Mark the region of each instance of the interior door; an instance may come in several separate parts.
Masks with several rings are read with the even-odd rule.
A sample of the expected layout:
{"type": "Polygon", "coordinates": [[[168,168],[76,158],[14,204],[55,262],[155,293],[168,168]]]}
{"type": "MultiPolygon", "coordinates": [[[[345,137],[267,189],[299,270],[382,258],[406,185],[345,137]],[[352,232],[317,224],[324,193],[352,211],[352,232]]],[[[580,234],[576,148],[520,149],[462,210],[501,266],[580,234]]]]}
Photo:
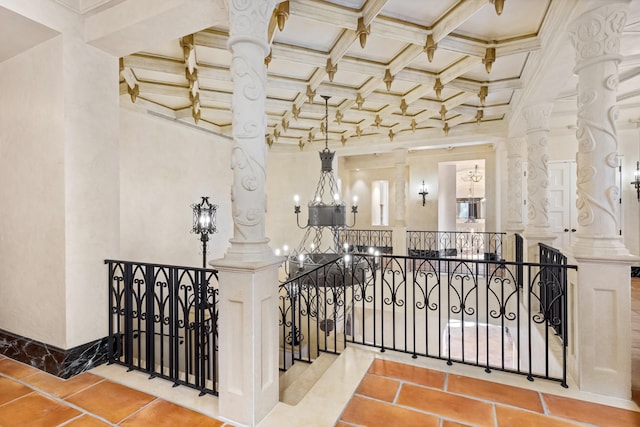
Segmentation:
{"type": "Polygon", "coordinates": [[[549,199],[549,223],[551,230],[557,237],[554,243],[555,247],[562,250],[570,247],[573,241],[577,227],[577,210],[575,206],[576,196],[576,165],[575,161],[561,161],[557,162],[549,162],[548,167],[549,181],[548,185],[549,199]]]}

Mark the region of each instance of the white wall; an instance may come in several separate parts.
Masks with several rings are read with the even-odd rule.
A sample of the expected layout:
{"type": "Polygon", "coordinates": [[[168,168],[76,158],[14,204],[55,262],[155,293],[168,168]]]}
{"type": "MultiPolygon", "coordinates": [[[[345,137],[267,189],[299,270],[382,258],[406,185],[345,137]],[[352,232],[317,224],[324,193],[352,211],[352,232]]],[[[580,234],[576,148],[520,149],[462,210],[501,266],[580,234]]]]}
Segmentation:
{"type": "Polygon", "coordinates": [[[65,346],[65,217],[64,158],[62,37],[58,36],[0,64],[0,213],[0,328],[61,347],[65,346]]]}
{"type": "Polygon", "coordinates": [[[217,216],[218,233],[210,236],[207,260],[221,258],[229,245],[229,240],[233,235],[230,192],[233,177],[230,165],[231,141],[216,135],[182,125],[151,115],[122,108],[120,116],[121,125],[120,144],[120,199],[121,243],[120,258],[126,260],[198,267],[202,267],[202,255],[199,235],[192,234],[192,204],[200,202],[202,196],[209,196],[209,201],[218,205],[217,216]]]}

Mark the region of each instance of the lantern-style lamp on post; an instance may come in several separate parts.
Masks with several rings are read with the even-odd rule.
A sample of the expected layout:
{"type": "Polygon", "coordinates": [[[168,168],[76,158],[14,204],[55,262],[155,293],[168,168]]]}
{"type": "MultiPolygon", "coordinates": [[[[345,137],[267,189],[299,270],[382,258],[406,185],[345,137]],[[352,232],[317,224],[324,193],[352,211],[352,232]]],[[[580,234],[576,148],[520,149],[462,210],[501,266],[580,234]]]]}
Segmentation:
{"type": "Polygon", "coordinates": [[[426,202],[426,195],[428,195],[428,193],[424,180],[423,180],[420,188],[419,195],[423,196],[422,197],[423,206],[425,206],[426,202]]]}
{"type": "Polygon", "coordinates": [[[634,174],[634,179],[631,183],[635,188],[637,192],[637,198],[640,203],[640,161],[637,162],[636,170],[634,174]]]}
{"type": "Polygon", "coordinates": [[[209,202],[207,197],[203,196],[200,203],[191,205],[193,212],[193,224],[192,233],[200,234],[200,241],[202,242],[203,264],[203,268],[206,268],[207,243],[209,239],[209,234],[213,234],[217,231],[216,224],[216,211],[218,206],[209,202]]]}

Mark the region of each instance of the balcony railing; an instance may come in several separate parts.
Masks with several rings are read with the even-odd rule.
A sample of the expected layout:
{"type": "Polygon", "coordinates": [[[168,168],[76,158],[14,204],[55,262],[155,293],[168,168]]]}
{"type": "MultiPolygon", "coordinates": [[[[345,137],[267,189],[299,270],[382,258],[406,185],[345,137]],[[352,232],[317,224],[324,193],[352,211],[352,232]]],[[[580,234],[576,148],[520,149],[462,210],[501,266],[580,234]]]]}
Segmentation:
{"type": "Polygon", "coordinates": [[[492,261],[501,260],[503,257],[502,251],[503,247],[502,243],[507,233],[499,232],[433,231],[407,231],[407,252],[409,256],[436,258],[440,257],[444,258],[475,259],[492,261]]]}
{"type": "Polygon", "coordinates": [[[525,375],[532,381],[534,377],[556,380],[566,387],[566,312],[567,300],[566,283],[561,278],[572,266],[549,259],[550,263],[531,263],[481,259],[433,258],[361,254],[348,254],[280,285],[281,313],[280,326],[283,345],[281,367],[285,369],[297,360],[312,362],[320,352],[340,353],[348,342],[408,353],[415,357],[421,356],[484,367],[486,371],[499,370],[525,375]]]}
{"type": "Polygon", "coordinates": [[[217,395],[217,331],[218,303],[217,270],[112,260],[105,260],[108,265],[110,314],[109,319],[109,363],[115,363],[148,373],[152,377],[160,377],[173,381],[175,385],[184,385],[199,390],[202,395],[206,393],[217,395]]]}
{"type": "Polygon", "coordinates": [[[377,230],[340,229],[338,232],[338,242],[341,249],[346,243],[348,246],[348,251],[366,253],[370,248],[381,253],[393,254],[393,249],[392,230],[375,229],[377,230]]]}

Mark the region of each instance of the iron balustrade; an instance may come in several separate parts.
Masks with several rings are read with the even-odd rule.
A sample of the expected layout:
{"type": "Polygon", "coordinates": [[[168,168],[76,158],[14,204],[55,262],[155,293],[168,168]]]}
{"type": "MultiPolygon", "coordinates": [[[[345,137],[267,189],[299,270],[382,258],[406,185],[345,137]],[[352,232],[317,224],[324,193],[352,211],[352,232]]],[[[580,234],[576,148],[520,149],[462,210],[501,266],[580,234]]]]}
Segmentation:
{"type": "Polygon", "coordinates": [[[392,253],[393,249],[392,230],[365,230],[349,229],[343,228],[338,231],[338,239],[339,247],[342,248],[346,243],[348,246],[348,251],[354,252],[366,253],[371,248],[380,253],[392,253]]]}
{"type": "Polygon", "coordinates": [[[217,335],[218,301],[217,270],[114,260],[104,260],[108,264],[109,296],[109,348],[108,363],[115,363],[150,374],[150,378],[159,377],[173,381],[175,386],[183,385],[199,390],[201,395],[208,394],[217,395],[217,335]]]}
{"type": "Polygon", "coordinates": [[[539,254],[540,262],[545,264],[556,265],[557,267],[545,269],[542,273],[541,284],[541,298],[544,302],[546,306],[551,306],[551,311],[550,316],[553,320],[552,326],[558,336],[567,344],[565,339],[566,334],[567,312],[567,303],[566,298],[561,298],[566,294],[567,282],[567,269],[561,267],[567,264],[567,258],[557,249],[539,242],[539,254]],[[560,298],[563,304],[555,304],[554,302],[560,298]]]}
{"type": "Polygon", "coordinates": [[[280,286],[280,324],[283,346],[281,367],[285,369],[296,361],[312,362],[320,352],[339,353],[350,343],[407,353],[415,358],[419,356],[484,367],[486,371],[497,370],[526,375],[528,379],[543,378],[558,381],[566,388],[566,327],[561,334],[555,334],[558,307],[567,307],[566,281],[561,281],[559,273],[577,267],[560,263],[532,263],[478,259],[432,258],[361,254],[348,254],[313,270],[292,278],[280,286]],[[555,289],[554,298],[548,298],[545,289],[555,289]],[[523,269],[522,280],[517,272],[523,269]]]}
{"type": "Polygon", "coordinates": [[[407,248],[409,256],[425,257],[428,258],[450,257],[462,259],[476,259],[491,261],[497,261],[502,259],[502,242],[507,233],[501,232],[482,232],[460,231],[407,231],[407,248]]]}
{"type": "MultiPolygon", "coordinates": [[[[515,261],[518,263],[522,263],[524,260],[524,239],[520,234],[516,233],[514,234],[515,244],[515,261]]],[[[518,267],[516,272],[517,276],[516,279],[518,284],[522,287],[523,279],[523,267],[518,267]]]]}

